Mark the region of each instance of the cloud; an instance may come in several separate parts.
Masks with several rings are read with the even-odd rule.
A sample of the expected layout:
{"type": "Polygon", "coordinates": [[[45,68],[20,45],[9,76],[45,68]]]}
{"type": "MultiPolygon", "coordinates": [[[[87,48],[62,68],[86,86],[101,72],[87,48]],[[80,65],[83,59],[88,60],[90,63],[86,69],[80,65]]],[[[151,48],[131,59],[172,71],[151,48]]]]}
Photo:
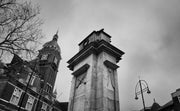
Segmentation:
{"type": "Polygon", "coordinates": [[[59,42],[62,50],[62,59],[59,70],[58,79],[56,83],[60,92],[63,92],[63,96],[60,100],[64,101],[68,100],[69,93],[67,88],[63,91],[65,86],[70,88],[71,72],[68,70],[66,61],[76,54],[78,51],[78,43],[82,40],[94,30],[98,30],[104,28],[106,32],[112,36],[112,44],[125,52],[119,64],[120,68],[118,69],[119,81],[119,87],[121,106],[121,111],[133,110],[142,108],[142,104],[140,100],[136,101],[134,99],[134,89],[139,75],[148,82],[149,86],[153,93],[145,96],[147,106],[151,105],[153,101],[153,98],[157,98],[156,100],[161,105],[170,100],[171,98],[170,94],[178,87],[179,80],[180,52],[180,14],[179,0],[110,0],[55,0],[49,1],[39,0],[42,11],[42,15],[45,19],[45,23],[43,29],[49,40],[56,31],[59,26],[60,28],[60,38],[59,42]]]}
{"type": "MultiPolygon", "coordinates": [[[[118,34],[120,38],[117,44],[123,48],[120,48],[126,52],[120,64],[121,66],[119,70],[120,76],[119,74],[120,86],[120,95],[121,105],[123,110],[127,110],[140,109],[141,107],[141,103],[134,102],[133,97],[134,99],[134,93],[133,95],[135,85],[137,81],[138,76],[141,75],[141,78],[146,80],[150,86],[151,90],[154,93],[146,97],[147,105],[152,105],[152,98],[157,98],[158,102],[162,105],[169,101],[171,99],[170,92],[171,94],[174,90],[180,86],[177,85],[179,76],[180,56],[180,50],[179,52],[180,44],[180,30],[179,32],[180,26],[180,16],[179,18],[180,8],[176,5],[178,5],[180,1],[165,1],[159,0],[161,1],[149,1],[142,3],[135,4],[134,8],[128,7],[124,7],[128,9],[124,11],[124,20],[121,28],[118,34]],[[144,8],[144,11],[140,10],[144,8]],[[128,97],[124,95],[129,95],[128,97]]],[[[131,6],[134,4],[125,3],[129,6],[131,6]]]]}

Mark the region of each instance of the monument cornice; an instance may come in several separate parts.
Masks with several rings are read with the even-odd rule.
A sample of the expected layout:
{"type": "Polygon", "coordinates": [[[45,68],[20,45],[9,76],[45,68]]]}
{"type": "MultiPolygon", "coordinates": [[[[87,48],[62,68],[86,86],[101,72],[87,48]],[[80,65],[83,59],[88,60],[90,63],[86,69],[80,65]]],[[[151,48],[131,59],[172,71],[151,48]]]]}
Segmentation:
{"type": "Polygon", "coordinates": [[[69,64],[68,67],[70,70],[73,70],[75,65],[77,64],[86,58],[90,55],[93,54],[97,55],[104,51],[105,52],[115,57],[116,58],[116,62],[120,62],[118,61],[121,60],[121,56],[125,53],[124,52],[115,47],[109,43],[103,40],[101,40],[101,41],[89,43],[85,48],[81,50],[67,62],[69,64]]]}
{"type": "Polygon", "coordinates": [[[87,71],[90,66],[89,64],[86,64],[84,65],[80,68],[73,72],[72,75],[76,76],[76,77],[83,73],[87,71]]]}
{"type": "Polygon", "coordinates": [[[105,66],[114,70],[117,70],[115,69],[119,68],[119,66],[111,62],[112,61],[105,60],[104,63],[105,66]]]}

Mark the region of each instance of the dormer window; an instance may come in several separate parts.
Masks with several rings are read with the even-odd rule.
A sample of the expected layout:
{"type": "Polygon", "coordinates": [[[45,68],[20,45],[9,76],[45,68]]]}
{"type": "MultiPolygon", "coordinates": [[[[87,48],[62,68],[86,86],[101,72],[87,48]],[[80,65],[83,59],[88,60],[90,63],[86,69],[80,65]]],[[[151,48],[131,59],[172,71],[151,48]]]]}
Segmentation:
{"type": "Polygon", "coordinates": [[[26,82],[27,84],[29,82],[30,85],[33,85],[35,78],[35,76],[33,74],[32,76],[30,72],[27,77],[26,82]],[[30,79],[31,77],[31,81],[30,79]]]}
{"type": "Polygon", "coordinates": [[[45,91],[49,93],[51,92],[52,88],[52,86],[48,83],[47,83],[45,91]]]}
{"type": "Polygon", "coordinates": [[[41,56],[41,60],[47,60],[48,58],[48,54],[44,54],[41,56]]]}

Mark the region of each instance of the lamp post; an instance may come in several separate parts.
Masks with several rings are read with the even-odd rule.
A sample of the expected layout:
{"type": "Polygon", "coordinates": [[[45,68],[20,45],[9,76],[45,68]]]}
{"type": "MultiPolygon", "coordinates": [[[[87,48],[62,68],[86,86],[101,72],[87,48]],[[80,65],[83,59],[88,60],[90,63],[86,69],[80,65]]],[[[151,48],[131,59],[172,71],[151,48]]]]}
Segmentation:
{"type": "Polygon", "coordinates": [[[27,85],[26,85],[24,93],[22,95],[22,101],[21,99],[20,104],[18,108],[18,111],[21,111],[21,109],[25,96],[30,85],[31,80],[33,75],[34,75],[34,72],[32,72],[31,71],[30,76],[28,80],[27,85]]]}
{"type": "Polygon", "coordinates": [[[141,93],[143,105],[144,111],[145,111],[145,104],[144,97],[143,93],[146,92],[149,94],[152,92],[150,91],[147,83],[145,80],[140,80],[140,78],[137,84],[136,83],[135,92],[135,99],[137,100],[138,99],[138,95],[140,95],[141,93]],[[140,91],[138,91],[138,87],[140,87],[140,91]],[[142,87],[143,85],[143,89],[142,87]]]}
{"type": "Polygon", "coordinates": [[[41,78],[40,81],[40,87],[38,95],[38,100],[35,106],[35,110],[38,111],[38,108],[40,107],[38,107],[40,103],[39,103],[43,92],[44,86],[44,80],[40,77],[41,78]]]}
{"type": "Polygon", "coordinates": [[[35,72],[36,68],[35,70],[38,60],[38,57],[37,60],[36,59],[34,67],[30,74],[30,76],[26,85],[25,90],[22,96],[22,101],[21,99],[20,104],[18,108],[18,111],[21,111],[21,108],[26,94],[30,85],[30,83],[32,79],[33,75],[37,74],[35,72]]]}

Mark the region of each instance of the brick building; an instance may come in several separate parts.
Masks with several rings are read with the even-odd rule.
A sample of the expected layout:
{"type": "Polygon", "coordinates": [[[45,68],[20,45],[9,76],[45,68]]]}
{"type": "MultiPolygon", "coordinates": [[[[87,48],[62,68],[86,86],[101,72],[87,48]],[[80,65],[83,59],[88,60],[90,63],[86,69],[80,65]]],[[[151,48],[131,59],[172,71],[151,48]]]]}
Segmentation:
{"type": "Polygon", "coordinates": [[[40,50],[39,51],[39,55],[34,60],[30,61],[25,61],[18,56],[19,55],[14,55],[13,59],[12,59],[11,63],[8,64],[0,63],[0,111],[54,111],[65,111],[68,103],[62,103],[62,104],[56,100],[56,93],[53,92],[56,76],[57,76],[58,68],[61,58],[61,54],[59,45],[57,43],[58,36],[59,35],[55,34],[52,40],[44,44],[42,49],[40,50]]]}

